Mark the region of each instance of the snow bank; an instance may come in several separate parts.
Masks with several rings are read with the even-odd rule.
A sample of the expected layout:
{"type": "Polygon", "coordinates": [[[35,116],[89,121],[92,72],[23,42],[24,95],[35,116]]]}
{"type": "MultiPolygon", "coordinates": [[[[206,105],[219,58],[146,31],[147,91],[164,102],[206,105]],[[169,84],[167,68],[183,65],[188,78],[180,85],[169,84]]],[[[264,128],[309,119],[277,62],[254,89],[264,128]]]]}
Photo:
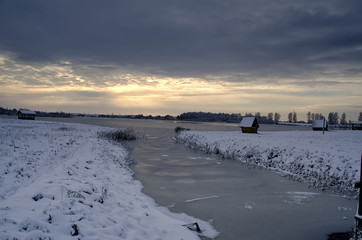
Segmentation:
{"type": "Polygon", "coordinates": [[[112,143],[98,137],[98,132],[111,130],[107,128],[76,124],[54,123],[49,122],[0,119],[0,239],[77,239],[81,238],[92,239],[199,239],[198,235],[183,225],[197,221],[203,231],[204,236],[212,238],[218,235],[210,224],[186,215],[170,213],[168,209],[157,206],[153,200],[142,193],[142,186],[140,182],[132,179],[132,172],[127,165],[128,152],[119,143],[112,143]]]}
{"type": "Polygon", "coordinates": [[[321,132],[303,131],[261,132],[258,134],[244,134],[238,131],[233,132],[227,131],[183,131],[174,137],[177,142],[184,143],[192,148],[201,150],[207,153],[219,154],[224,158],[238,160],[245,163],[262,167],[284,173],[293,179],[305,182],[313,186],[323,189],[329,189],[352,197],[356,195],[357,191],[353,188],[354,182],[359,181],[359,175],[362,147],[362,131],[339,131],[325,132],[324,136],[321,132]]]}

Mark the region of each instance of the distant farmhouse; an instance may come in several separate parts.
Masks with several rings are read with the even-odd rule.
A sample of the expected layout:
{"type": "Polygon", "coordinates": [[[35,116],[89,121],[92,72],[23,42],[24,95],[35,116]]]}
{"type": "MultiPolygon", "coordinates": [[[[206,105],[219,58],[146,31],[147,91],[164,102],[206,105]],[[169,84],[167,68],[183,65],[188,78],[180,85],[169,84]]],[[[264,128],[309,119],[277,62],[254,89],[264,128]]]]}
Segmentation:
{"type": "Polygon", "coordinates": [[[324,119],[317,119],[319,120],[314,120],[313,123],[312,128],[313,126],[313,131],[323,131],[323,129],[326,131],[328,131],[328,124],[326,120],[324,119]]]}
{"type": "Polygon", "coordinates": [[[239,126],[241,129],[243,133],[257,133],[257,131],[259,127],[258,123],[256,119],[256,117],[243,117],[241,122],[240,122],[239,126]]]}
{"type": "Polygon", "coordinates": [[[362,130],[362,121],[353,121],[352,120],[351,125],[352,130],[362,130]]]}
{"type": "Polygon", "coordinates": [[[35,120],[36,113],[33,111],[28,110],[24,110],[20,109],[17,113],[18,117],[18,119],[33,120],[35,120]]]}

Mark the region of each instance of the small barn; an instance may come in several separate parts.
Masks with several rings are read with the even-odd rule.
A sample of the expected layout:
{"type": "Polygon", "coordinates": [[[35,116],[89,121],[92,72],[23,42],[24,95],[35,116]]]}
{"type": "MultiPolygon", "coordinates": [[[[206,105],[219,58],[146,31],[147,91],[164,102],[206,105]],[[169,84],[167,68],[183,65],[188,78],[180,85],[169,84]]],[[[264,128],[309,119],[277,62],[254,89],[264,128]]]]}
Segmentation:
{"type": "Polygon", "coordinates": [[[258,123],[256,119],[256,117],[243,117],[241,123],[240,121],[239,127],[240,127],[242,132],[245,133],[257,133],[257,131],[259,127],[258,123]]]}
{"type": "Polygon", "coordinates": [[[352,130],[362,130],[362,121],[353,121],[352,120],[351,125],[352,130]]]}
{"type": "Polygon", "coordinates": [[[19,119],[31,120],[35,120],[36,113],[34,111],[26,110],[21,110],[23,109],[20,110],[17,112],[18,118],[19,119]]]}
{"type": "Polygon", "coordinates": [[[312,125],[313,131],[323,131],[323,127],[325,131],[328,131],[328,124],[326,120],[324,119],[317,119],[319,120],[314,120],[312,125]]]}

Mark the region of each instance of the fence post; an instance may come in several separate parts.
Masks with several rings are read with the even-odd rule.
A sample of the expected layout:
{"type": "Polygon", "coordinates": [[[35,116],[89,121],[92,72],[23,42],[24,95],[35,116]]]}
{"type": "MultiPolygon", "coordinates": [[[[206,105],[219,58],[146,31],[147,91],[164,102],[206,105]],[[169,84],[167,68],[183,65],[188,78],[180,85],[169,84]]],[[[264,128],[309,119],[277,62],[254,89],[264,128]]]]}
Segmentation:
{"type": "MultiPolygon", "coordinates": [[[[360,173],[360,177],[359,190],[360,188],[359,194],[359,198],[358,211],[358,215],[361,216],[362,216],[362,193],[361,188],[362,172],[362,153],[361,155],[361,166],[360,173]]],[[[360,220],[362,220],[361,218],[360,220]]]]}
{"type": "Polygon", "coordinates": [[[354,235],[355,235],[354,238],[357,239],[358,239],[358,235],[361,233],[362,223],[362,193],[361,189],[362,171],[362,153],[361,155],[361,160],[360,177],[360,181],[355,183],[355,188],[359,188],[359,197],[357,214],[355,215],[355,219],[356,223],[354,235]]]}

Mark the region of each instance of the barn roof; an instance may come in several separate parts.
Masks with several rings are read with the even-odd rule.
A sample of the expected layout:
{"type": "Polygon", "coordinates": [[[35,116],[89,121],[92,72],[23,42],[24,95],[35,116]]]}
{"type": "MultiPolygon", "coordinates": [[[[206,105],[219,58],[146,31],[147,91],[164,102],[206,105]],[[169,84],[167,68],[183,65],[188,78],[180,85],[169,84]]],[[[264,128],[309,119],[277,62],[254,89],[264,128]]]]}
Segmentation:
{"type": "Polygon", "coordinates": [[[27,110],[19,110],[20,113],[30,115],[35,115],[37,114],[33,111],[27,110]]]}
{"type": "Polygon", "coordinates": [[[257,127],[259,126],[257,122],[255,117],[243,117],[241,123],[240,121],[239,127],[257,127]]]}
{"type": "Polygon", "coordinates": [[[320,120],[314,120],[313,123],[313,128],[323,128],[323,121],[324,123],[324,128],[328,127],[327,126],[327,121],[322,119],[318,119],[320,120]]]}

